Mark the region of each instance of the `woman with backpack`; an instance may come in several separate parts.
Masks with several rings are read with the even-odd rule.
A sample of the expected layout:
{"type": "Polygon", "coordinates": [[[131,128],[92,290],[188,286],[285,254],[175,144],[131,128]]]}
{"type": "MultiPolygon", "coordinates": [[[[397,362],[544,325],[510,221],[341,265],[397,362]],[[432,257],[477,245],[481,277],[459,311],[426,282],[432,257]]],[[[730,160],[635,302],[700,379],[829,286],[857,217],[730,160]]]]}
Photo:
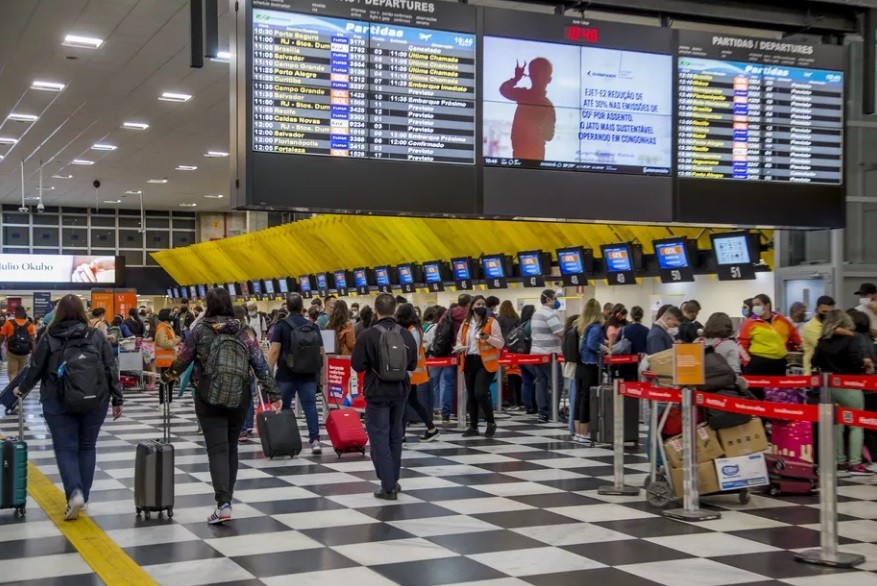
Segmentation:
{"type": "Polygon", "coordinates": [[[108,404],[112,403],[113,420],[118,419],[122,413],[123,397],[116,364],[111,345],[101,333],[89,327],[85,308],[78,296],[70,294],[63,297],[56,305],[52,321],[36,349],[31,368],[15,393],[24,397],[39,382],[43,413],[51,434],[57,463],[67,499],[66,520],[75,520],[89,500],[95,469],[97,439],[106,416],[108,404]]]}
{"type": "Polygon", "coordinates": [[[599,302],[591,298],[585,305],[576,323],[576,327],[580,340],[580,359],[576,369],[575,385],[576,389],[576,402],[574,411],[576,432],[573,437],[573,441],[580,443],[590,443],[588,437],[591,416],[590,411],[590,388],[600,385],[600,367],[603,355],[609,351],[603,333],[604,316],[599,302]]]}
{"type": "Polygon", "coordinates": [[[464,375],[467,393],[467,403],[469,419],[469,425],[462,437],[473,437],[478,435],[479,409],[483,412],[486,423],[485,437],[493,437],[497,431],[490,392],[490,386],[499,365],[500,350],[505,346],[499,322],[488,315],[485,297],[479,294],[472,299],[468,313],[460,329],[455,348],[461,355],[461,369],[464,375]]]}
{"type": "MultiPolygon", "coordinates": [[[[527,415],[534,415],[538,412],[535,400],[535,373],[532,366],[525,365],[521,367],[521,374],[522,382],[521,395],[523,407],[527,415]]],[[[535,311],[535,305],[529,304],[522,307],[520,318],[520,325],[525,333],[529,334],[530,330],[530,322],[535,311]]]]}
{"type": "MultiPolygon", "coordinates": [[[[522,388],[522,367],[517,365],[512,365],[505,369],[510,399],[510,410],[517,411],[523,409],[523,403],[521,394],[522,388]]],[[[500,304],[498,318],[503,338],[508,345],[508,337],[512,330],[519,326],[521,322],[520,317],[515,310],[511,301],[505,300],[500,304]]]]}
{"type": "Polygon", "coordinates": [[[440,430],[435,426],[431,409],[427,405],[423,405],[418,396],[418,386],[430,383],[426,366],[423,339],[419,320],[412,304],[406,303],[397,307],[395,318],[398,324],[408,330],[412,335],[418,348],[417,365],[416,369],[409,374],[410,390],[408,398],[408,403],[425,425],[427,430],[418,438],[422,442],[428,442],[437,438],[440,434],[440,430]]]}
{"type": "Polygon", "coordinates": [[[281,398],[265,357],[257,341],[248,335],[242,322],[234,317],[234,311],[228,291],[223,288],[212,288],[206,294],[206,310],[202,319],[186,338],[175,361],[165,374],[166,379],[177,379],[193,361],[195,365],[192,376],[195,388],[194,399],[195,411],[204,435],[208,455],[211,478],[215,494],[216,508],[208,518],[209,524],[220,524],[231,520],[233,492],[238,468],[238,441],[241,428],[252,400],[249,385],[250,374],[254,372],[276,411],[280,410],[281,398]]]}

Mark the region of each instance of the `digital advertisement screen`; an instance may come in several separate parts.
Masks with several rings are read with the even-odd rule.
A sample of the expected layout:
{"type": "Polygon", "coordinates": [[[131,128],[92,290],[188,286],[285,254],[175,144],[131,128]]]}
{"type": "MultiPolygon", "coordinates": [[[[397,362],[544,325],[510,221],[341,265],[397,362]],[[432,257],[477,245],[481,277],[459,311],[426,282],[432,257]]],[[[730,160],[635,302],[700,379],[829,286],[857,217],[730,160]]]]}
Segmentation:
{"type": "Polygon", "coordinates": [[[717,264],[722,265],[743,265],[752,263],[749,246],[749,236],[741,234],[726,237],[718,236],[713,236],[713,246],[716,257],[717,264]]]}
{"type": "Polygon", "coordinates": [[[251,285],[251,293],[255,295],[260,295],[262,294],[261,283],[258,281],[253,281],[251,285]]]}
{"type": "Polygon", "coordinates": [[[581,248],[572,248],[570,249],[561,249],[557,250],[558,262],[561,275],[578,275],[584,273],[583,254],[581,248]]]}
{"type": "Polygon", "coordinates": [[[251,291],[250,292],[249,284],[246,282],[241,282],[239,285],[239,290],[241,294],[241,295],[246,296],[250,295],[251,291]]]}
{"type": "Polygon", "coordinates": [[[180,297],[180,293],[178,288],[173,288],[172,291],[172,298],[175,299],[179,299],[180,297]]]}
{"type": "Polygon", "coordinates": [[[0,282],[9,284],[18,283],[47,283],[70,284],[120,284],[119,279],[124,279],[124,261],[123,257],[106,256],[55,255],[35,254],[0,254],[0,282]],[[117,275],[117,263],[119,270],[117,275]]]}
{"type": "Polygon", "coordinates": [[[267,279],[265,280],[264,281],[264,292],[267,294],[271,295],[275,294],[275,290],[274,283],[272,279],[267,279]]]}
{"type": "Polygon", "coordinates": [[[226,287],[230,296],[235,296],[239,293],[237,293],[237,288],[235,284],[236,283],[227,283],[226,287]]]}
{"type": "Polygon", "coordinates": [[[334,281],[336,289],[347,289],[348,285],[347,284],[346,271],[338,271],[334,273],[334,281]]]}
{"type": "Polygon", "coordinates": [[[469,266],[469,259],[461,258],[461,259],[452,259],[452,268],[454,275],[454,279],[457,281],[464,281],[472,279],[469,266]]]}
{"type": "Polygon", "coordinates": [[[521,276],[525,277],[542,276],[543,270],[541,264],[540,252],[535,251],[533,252],[522,252],[518,253],[518,257],[521,276]]]}
{"type": "Polygon", "coordinates": [[[365,269],[357,269],[353,271],[354,277],[354,283],[357,288],[363,287],[367,287],[368,285],[367,273],[365,269]]]}
{"type": "Polygon", "coordinates": [[[289,289],[288,282],[286,278],[282,278],[278,279],[278,284],[280,293],[288,293],[289,289]]]}
{"type": "Polygon", "coordinates": [[[315,275],[316,281],[316,286],[317,290],[322,291],[328,290],[328,282],[327,277],[325,273],[319,273],[315,275]]]}
{"type": "Polygon", "coordinates": [[[173,298],[173,290],[171,289],[167,289],[166,292],[166,297],[171,298],[173,298]]]}
{"type": "Polygon", "coordinates": [[[375,270],[375,277],[377,286],[382,287],[386,287],[390,285],[389,269],[386,267],[376,267],[375,270]]]}
{"type": "Polygon", "coordinates": [[[410,265],[400,265],[398,267],[399,283],[402,285],[408,285],[413,284],[413,276],[412,269],[410,265]]]}
{"type": "Polygon", "coordinates": [[[488,279],[500,279],[506,277],[504,270],[504,260],[502,256],[491,256],[487,257],[483,257],[482,262],[484,277],[488,279]]]}
{"type": "Polygon", "coordinates": [[[615,245],[611,246],[603,247],[604,264],[606,272],[626,272],[632,270],[630,247],[627,245],[615,245]]]}
{"type": "Polygon", "coordinates": [[[204,285],[197,285],[197,289],[198,297],[202,298],[206,297],[206,286],[204,285]]]}
{"type": "Polygon", "coordinates": [[[424,276],[425,282],[429,284],[432,283],[438,283],[442,282],[442,277],[439,263],[434,262],[423,263],[424,276]]]}
{"type": "Polygon", "coordinates": [[[669,242],[658,242],[654,243],[655,253],[660,269],[676,269],[689,267],[689,263],[686,250],[686,245],[684,240],[669,242]]]}
{"type": "Polygon", "coordinates": [[[300,276],[299,281],[300,291],[305,292],[310,292],[312,288],[310,276],[300,276]]]}

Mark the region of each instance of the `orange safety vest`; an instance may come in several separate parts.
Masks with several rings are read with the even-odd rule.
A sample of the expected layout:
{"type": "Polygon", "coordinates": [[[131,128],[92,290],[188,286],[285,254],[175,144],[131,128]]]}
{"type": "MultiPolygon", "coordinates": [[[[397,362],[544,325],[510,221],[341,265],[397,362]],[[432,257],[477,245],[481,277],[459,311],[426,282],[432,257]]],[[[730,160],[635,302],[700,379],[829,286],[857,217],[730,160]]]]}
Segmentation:
{"type": "MultiPolygon", "coordinates": [[[[479,339],[478,344],[479,353],[483,364],[486,370],[492,373],[497,371],[499,366],[500,350],[489,343],[479,339]]],[[[467,320],[462,326],[461,335],[461,339],[464,344],[467,344],[468,338],[468,331],[471,323],[467,320]]],[[[484,333],[491,335],[494,318],[488,317],[481,330],[484,333]]],[[[460,369],[464,368],[466,352],[464,352],[460,361],[460,369]]]]}
{"type": "MultiPolygon", "coordinates": [[[[410,372],[410,385],[417,385],[425,383],[429,381],[429,375],[427,370],[425,352],[423,342],[423,336],[421,333],[417,357],[417,365],[414,371],[410,372]]],[[[409,326],[408,330],[414,332],[414,326],[409,326]]]]}
{"type": "MultiPolygon", "coordinates": [[[[159,368],[167,368],[172,365],[176,357],[176,353],[175,348],[165,349],[160,347],[156,344],[154,349],[155,355],[155,366],[159,368]]],[[[174,333],[171,327],[167,324],[161,321],[156,328],[156,333],[160,330],[166,330],[170,338],[173,339],[174,333]]]]}

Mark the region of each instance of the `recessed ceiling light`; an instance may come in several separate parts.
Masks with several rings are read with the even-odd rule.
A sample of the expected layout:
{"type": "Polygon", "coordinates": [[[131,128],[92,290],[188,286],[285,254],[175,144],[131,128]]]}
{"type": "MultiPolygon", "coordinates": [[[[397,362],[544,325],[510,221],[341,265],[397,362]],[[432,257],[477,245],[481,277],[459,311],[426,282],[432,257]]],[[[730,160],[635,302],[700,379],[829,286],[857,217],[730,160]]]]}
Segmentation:
{"type": "Polygon", "coordinates": [[[71,161],[71,164],[75,165],[79,165],[86,166],[94,165],[94,161],[83,159],[75,159],[71,161]]]}
{"type": "Polygon", "coordinates": [[[149,128],[149,124],[142,122],[133,122],[127,121],[122,123],[122,127],[127,129],[138,130],[145,130],[149,128]]]}
{"type": "Polygon", "coordinates": [[[56,179],[72,179],[73,175],[72,174],[64,175],[56,174],[51,176],[51,178],[56,179]]]}
{"type": "Polygon", "coordinates": [[[0,144],[11,145],[15,145],[18,141],[19,140],[11,137],[0,137],[0,144]]]}
{"type": "Polygon", "coordinates": [[[66,87],[65,84],[55,82],[39,80],[34,80],[31,86],[31,89],[46,91],[53,91],[60,92],[66,87]]]}
{"type": "Polygon", "coordinates": [[[39,201],[40,199],[41,198],[37,195],[28,195],[23,198],[26,201],[39,201]]]}
{"type": "Polygon", "coordinates": [[[162,179],[151,179],[147,180],[147,183],[154,184],[166,184],[169,180],[165,178],[160,178],[162,179]]]}
{"type": "Polygon", "coordinates": [[[192,171],[197,170],[198,167],[193,165],[178,165],[175,170],[184,171],[192,171]]]}
{"type": "Polygon", "coordinates": [[[124,193],[127,195],[138,195],[142,194],[142,191],[140,190],[128,190],[124,193]]]}
{"type": "Polygon", "coordinates": [[[115,151],[118,147],[115,145],[103,143],[94,143],[91,148],[92,150],[103,151],[115,151]]]}
{"type": "Polygon", "coordinates": [[[214,151],[212,150],[207,152],[204,156],[208,158],[218,158],[227,157],[229,153],[222,151],[214,151]]]}
{"type": "Polygon", "coordinates": [[[204,196],[204,197],[210,199],[221,199],[225,196],[222,194],[209,194],[204,196]]]}
{"type": "Polygon", "coordinates": [[[104,200],[103,203],[108,204],[117,204],[121,203],[122,200],[120,199],[116,200],[104,200]]]}
{"type": "Polygon", "coordinates": [[[66,36],[62,45],[72,47],[95,49],[99,48],[103,44],[103,40],[98,38],[70,34],[66,36]]]}
{"type": "Polygon", "coordinates": [[[170,92],[163,92],[158,99],[162,101],[181,102],[186,102],[192,99],[193,96],[189,94],[170,92]]]}
{"type": "Polygon", "coordinates": [[[191,208],[197,207],[197,203],[182,203],[181,202],[180,207],[184,207],[191,208]]]}
{"type": "Polygon", "coordinates": [[[41,188],[43,192],[44,191],[50,191],[55,189],[55,187],[53,186],[49,186],[41,188]]]}
{"type": "Polygon", "coordinates": [[[226,51],[219,51],[216,56],[210,59],[216,62],[228,62],[230,59],[230,52],[226,51]]]}
{"type": "Polygon", "coordinates": [[[24,122],[33,122],[39,119],[37,115],[21,113],[17,113],[13,112],[8,115],[6,119],[10,120],[24,122]]]}

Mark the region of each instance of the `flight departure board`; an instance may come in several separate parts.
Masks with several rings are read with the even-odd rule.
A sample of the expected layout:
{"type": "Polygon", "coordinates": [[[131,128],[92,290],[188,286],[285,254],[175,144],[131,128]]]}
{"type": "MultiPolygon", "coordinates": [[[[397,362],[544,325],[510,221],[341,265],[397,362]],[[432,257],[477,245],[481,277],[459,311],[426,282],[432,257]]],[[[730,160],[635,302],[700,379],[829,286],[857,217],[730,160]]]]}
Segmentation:
{"type": "Polygon", "coordinates": [[[290,3],[293,10],[311,9],[307,12],[253,9],[252,25],[253,102],[252,113],[253,150],[294,155],[316,155],[440,163],[475,164],[475,66],[476,38],[474,34],[398,24],[392,13],[379,10],[383,6],[428,5],[423,2],[371,2],[333,3],[347,8],[348,15],[342,18],[314,13],[322,4],[308,2],[290,3]]]}
{"type": "Polygon", "coordinates": [[[843,176],[843,70],[820,69],[819,47],[796,43],[681,32],[678,62],[678,176],[688,178],[840,184],[843,176]]]}

